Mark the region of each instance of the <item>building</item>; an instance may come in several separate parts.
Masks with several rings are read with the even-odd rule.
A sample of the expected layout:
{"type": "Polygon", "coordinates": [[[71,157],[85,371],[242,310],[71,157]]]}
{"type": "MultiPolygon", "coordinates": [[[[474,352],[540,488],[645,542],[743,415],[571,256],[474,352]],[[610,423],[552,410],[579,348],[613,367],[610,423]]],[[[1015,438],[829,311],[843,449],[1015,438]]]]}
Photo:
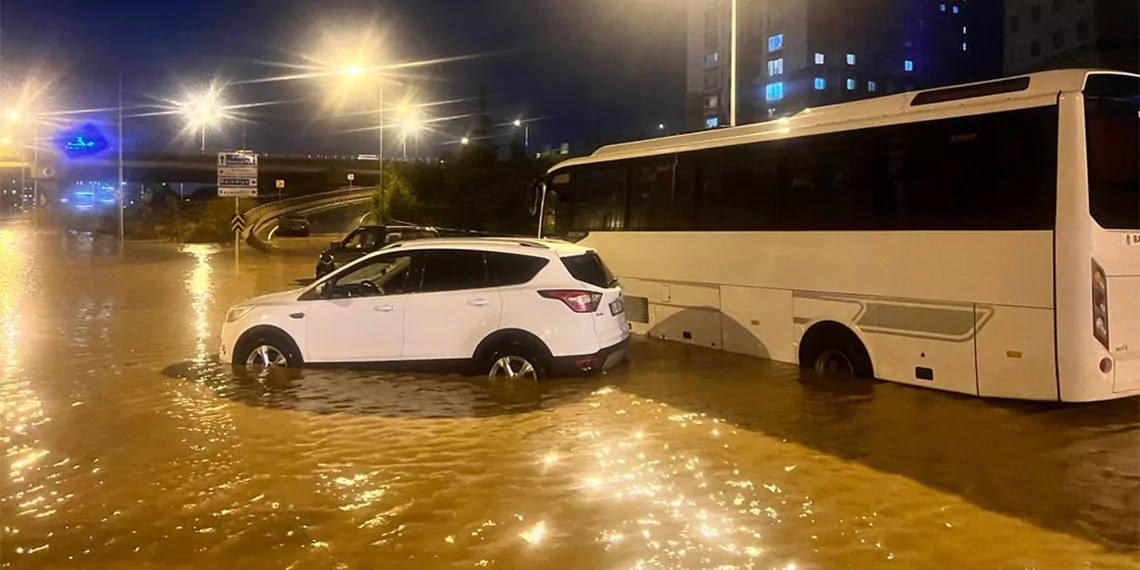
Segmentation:
{"type": "MultiPolygon", "coordinates": [[[[1001,3],[963,0],[738,0],[739,61],[738,76],[738,122],[745,123],[785,115],[807,108],[902,91],[998,76],[1001,72],[1001,3]]],[[[712,128],[728,124],[730,53],[731,0],[693,0],[688,7],[688,81],[687,120],[689,129],[712,128]]]]}
{"type": "Polygon", "coordinates": [[[1004,68],[1007,75],[1050,69],[1069,67],[1107,68],[1140,73],[1138,58],[1139,28],[1137,0],[1005,0],[1005,27],[1004,68]]]}

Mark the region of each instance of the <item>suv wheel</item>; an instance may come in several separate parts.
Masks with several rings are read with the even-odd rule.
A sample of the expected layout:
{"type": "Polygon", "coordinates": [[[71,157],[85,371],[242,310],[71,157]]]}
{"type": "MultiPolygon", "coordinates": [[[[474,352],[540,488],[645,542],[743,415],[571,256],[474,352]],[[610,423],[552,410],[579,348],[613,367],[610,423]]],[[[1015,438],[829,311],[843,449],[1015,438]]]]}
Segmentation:
{"type": "Polygon", "coordinates": [[[492,357],[488,359],[489,363],[486,368],[489,380],[495,381],[500,380],[538,380],[545,376],[543,364],[534,356],[533,352],[520,345],[511,345],[505,349],[494,353],[492,357]]]}
{"type": "Polygon", "coordinates": [[[234,365],[242,367],[252,371],[262,371],[270,368],[297,367],[302,363],[299,353],[291,341],[280,334],[266,332],[255,335],[241,342],[238,350],[234,354],[234,365]]]}

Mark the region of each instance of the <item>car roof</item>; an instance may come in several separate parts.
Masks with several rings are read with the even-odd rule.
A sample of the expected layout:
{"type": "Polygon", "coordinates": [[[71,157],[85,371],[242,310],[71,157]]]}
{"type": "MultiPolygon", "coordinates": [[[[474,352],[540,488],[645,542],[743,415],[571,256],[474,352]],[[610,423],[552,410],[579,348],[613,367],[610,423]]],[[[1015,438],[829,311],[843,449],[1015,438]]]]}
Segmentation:
{"type": "Polygon", "coordinates": [[[546,257],[549,252],[560,257],[570,257],[593,252],[591,248],[559,240],[506,237],[479,237],[475,238],[439,238],[401,241],[383,248],[378,252],[387,252],[399,249],[414,250],[453,249],[466,249],[484,251],[492,251],[546,257]]]}
{"type": "Polygon", "coordinates": [[[361,225],[356,229],[381,230],[386,230],[390,231],[395,230],[408,230],[431,231],[437,231],[433,228],[424,226],[396,225],[386,225],[388,226],[371,224],[364,224],[366,225],[361,225]]]}

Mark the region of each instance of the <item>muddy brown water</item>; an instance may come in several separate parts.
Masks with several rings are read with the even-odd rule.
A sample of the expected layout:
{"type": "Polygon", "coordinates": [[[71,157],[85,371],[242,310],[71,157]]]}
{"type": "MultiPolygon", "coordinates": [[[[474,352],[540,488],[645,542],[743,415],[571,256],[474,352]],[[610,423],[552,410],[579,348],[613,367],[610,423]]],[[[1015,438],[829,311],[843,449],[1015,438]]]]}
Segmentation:
{"type": "Polygon", "coordinates": [[[210,247],[115,243],[76,235],[35,235],[25,226],[0,226],[0,443],[3,447],[0,564],[4,568],[791,568],[1140,568],[1140,404],[1136,399],[1072,406],[982,400],[879,382],[843,381],[806,375],[795,367],[663,342],[635,341],[629,367],[598,378],[498,384],[470,378],[359,371],[303,370],[249,379],[215,362],[220,324],[228,305],[243,298],[288,287],[311,274],[312,260],[303,255],[270,257],[247,251],[236,267],[232,251],[210,247]]]}

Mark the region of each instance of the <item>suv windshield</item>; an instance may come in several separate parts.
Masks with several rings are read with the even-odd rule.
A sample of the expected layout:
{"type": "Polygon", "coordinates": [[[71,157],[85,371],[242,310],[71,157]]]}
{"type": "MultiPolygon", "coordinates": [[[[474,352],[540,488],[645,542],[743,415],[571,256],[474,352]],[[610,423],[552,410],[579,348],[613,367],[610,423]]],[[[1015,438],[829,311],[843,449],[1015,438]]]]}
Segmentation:
{"type": "Polygon", "coordinates": [[[613,287],[617,280],[596,253],[590,252],[585,254],[571,257],[563,257],[562,261],[572,276],[580,281],[603,288],[613,287]]]}
{"type": "Polygon", "coordinates": [[[1085,91],[1087,152],[1090,213],[1099,225],[1106,229],[1140,229],[1140,113],[1140,79],[1121,75],[1094,75],[1089,77],[1085,91]]]}

